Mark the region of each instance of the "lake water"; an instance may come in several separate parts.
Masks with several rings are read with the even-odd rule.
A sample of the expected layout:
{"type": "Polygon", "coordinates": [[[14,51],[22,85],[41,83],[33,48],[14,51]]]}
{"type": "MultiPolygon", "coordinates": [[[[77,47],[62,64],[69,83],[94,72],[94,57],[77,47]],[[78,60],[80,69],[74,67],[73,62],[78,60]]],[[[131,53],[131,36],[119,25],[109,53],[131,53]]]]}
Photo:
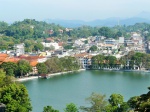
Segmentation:
{"type": "Polygon", "coordinates": [[[75,104],[79,107],[80,106],[88,105],[88,102],[84,99],[90,96],[92,92],[94,92],[102,94],[106,94],[107,98],[113,93],[118,93],[123,95],[126,102],[130,97],[140,95],[148,92],[147,86],[148,88],[150,85],[150,73],[138,72],[129,72],[115,71],[111,71],[87,70],[85,71],[71,73],[59,76],[55,76],[48,79],[36,79],[28,81],[22,83],[27,87],[31,101],[33,108],[33,112],[42,112],[44,106],[50,105],[54,108],[63,112],[63,110],[66,106],[66,104],[71,103],[71,102],[75,104]]]}

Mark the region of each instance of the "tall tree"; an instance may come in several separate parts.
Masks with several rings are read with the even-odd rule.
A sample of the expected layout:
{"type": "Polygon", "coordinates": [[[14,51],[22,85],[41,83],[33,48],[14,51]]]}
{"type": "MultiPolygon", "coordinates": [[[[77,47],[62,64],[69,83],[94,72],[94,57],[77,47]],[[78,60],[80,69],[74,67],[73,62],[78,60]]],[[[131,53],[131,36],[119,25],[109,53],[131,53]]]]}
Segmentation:
{"type": "Polygon", "coordinates": [[[122,104],[123,102],[123,96],[119,94],[112,94],[109,99],[109,103],[113,106],[117,106],[122,104]]]}
{"type": "Polygon", "coordinates": [[[23,76],[30,72],[32,69],[29,62],[26,60],[20,60],[18,63],[18,70],[19,76],[23,76]]]}
{"type": "Polygon", "coordinates": [[[135,105],[135,111],[140,112],[150,112],[150,87],[148,87],[149,91],[148,93],[140,95],[137,99],[137,103],[135,105]]]}
{"type": "Polygon", "coordinates": [[[96,45],[94,45],[90,47],[89,51],[97,51],[98,49],[96,45]]]}
{"type": "Polygon", "coordinates": [[[35,43],[34,48],[35,51],[42,51],[44,48],[44,46],[40,43],[35,43]]]}
{"type": "Polygon", "coordinates": [[[10,62],[5,62],[1,64],[1,68],[5,69],[3,70],[6,71],[6,75],[11,76],[15,76],[16,72],[17,72],[18,66],[16,63],[10,62]]]}
{"type": "Polygon", "coordinates": [[[103,95],[94,93],[93,92],[89,98],[87,98],[87,101],[89,101],[91,105],[90,107],[81,106],[80,109],[86,112],[101,112],[105,111],[107,104],[108,104],[105,98],[107,96],[103,95]]]}
{"type": "Polygon", "coordinates": [[[26,89],[24,85],[20,84],[14,84],[16,83],[12,84],[11,84],[7,86],[4,86],[2,89],[2,91],[0,91],[0,102],[5,104],[6,106],[6,112],[28,112],[32,110],[32,105],[31,107],[30,101],[27,90],[26,89]]]}
{"type": "Polygon", "coordinates": [[[51,106],[46,106],[43,108],[43,112],[60,112],[57,110],[53,109],[53,107],[51,106]]]}
{"type": "Polygon", "coordinates": [[[108,38],[112,37],[112,32],[110,28],[108,27],[101,27],[98,31],[101,36],[104,36],[108,38]]]}
{"type": "Polygon", "coordinates": [[[64,108],[64,112],[78,112],[78,109],[74,103],[69,103],[71,104],[67,104],[65,110],[64,108]]]}
{"type": "Polygon", "coordinates": [[[38,63],[36,66],[38,70],[38,73],[41,74],[47,74],[48,72],[47,65],[46,67],[45,63],[38,63]]]}

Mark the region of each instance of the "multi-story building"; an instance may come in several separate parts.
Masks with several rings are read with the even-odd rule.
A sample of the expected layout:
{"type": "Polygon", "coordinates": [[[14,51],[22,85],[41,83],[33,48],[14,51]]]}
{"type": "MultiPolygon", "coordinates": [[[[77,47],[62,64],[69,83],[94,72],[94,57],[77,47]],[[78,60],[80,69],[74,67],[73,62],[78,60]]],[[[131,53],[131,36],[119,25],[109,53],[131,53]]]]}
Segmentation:
{"type": "Polygon", "coordinates": [[[60,45],[56,42],[52,42],[48,43],[44,42],[41,42],[43,46],[48,48],[53,47],[55,50],[63,48],[61,47],[63,46],[58,46],[60,45]]]}
{"type": "Polygon", "coordinates": [[[91,63],[92,54],[91,56],[89,53],[83,52],[85,53],[75,54],[74,56],[78,61],[79,63],[81,68],[86,69],[90,69],[91,63]]]}
{"type": "Polygon", "coordinates": [[[124,37],[119,37],[119,44],[124,44],[124,37]]]}
{"type": "Polygon", "coordinates": [[[14,45],[15,55],[20,56],[18,55],[23,55],[25,52],[24,48],[25,50],[24,45],[25,47],[24,43],[20,43],[22,44],[18,44],[14,45]]]}
{"type": "Polygon", "coordinates": [[[112,45],[116,44],[116,40],[111,38],[109,39],[104,40],[104,43],[107,44],[112,44],[112,45]]]}

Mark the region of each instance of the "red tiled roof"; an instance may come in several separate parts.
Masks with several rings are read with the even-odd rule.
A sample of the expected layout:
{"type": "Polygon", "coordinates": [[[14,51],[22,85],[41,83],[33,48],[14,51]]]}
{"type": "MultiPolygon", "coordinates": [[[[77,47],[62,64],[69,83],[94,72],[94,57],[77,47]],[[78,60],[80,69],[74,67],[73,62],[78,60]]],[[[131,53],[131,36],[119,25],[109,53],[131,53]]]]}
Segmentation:
{"type": "Polygon", "coordinates": [[[0,53],[0,57],[8,57],[9,55],[4,53],[0,53]]]}
{"type": "Polygon", "coordinates": [[[88,53],[84,52],[85,53],[75,54],[74,57],[79,58],[92,58],[93,56],[88,53]]]}
{"type": "Polygon", "coordinates": [[[63,46],[63,42],[59,42],[58,44],[59,46],[63,46]]]}
{"type": "Polygon", "coordinates": [[[46,38],[47,41],[54,41],[54,39],[52,38],[46,38]]]}
{"type": "Polygon", "coordinates": [[[37,60],[42,58],[46,58],[43,56],[27,56],[21,55],[23,56],[19,56],[18,58],[28,60],[28,61],[37,60]]]}
{"type": "Polygon", "coordinates": [[[12,62],[16,63],[21,59],[13,57],[9,57],[7,58],[2,62],[12,62]]]}
{"type": "Polygon", "coordinates": [[[33,67],[37,65],[39,63],[36,61],[30,61],[30,65],[33,67]]]}

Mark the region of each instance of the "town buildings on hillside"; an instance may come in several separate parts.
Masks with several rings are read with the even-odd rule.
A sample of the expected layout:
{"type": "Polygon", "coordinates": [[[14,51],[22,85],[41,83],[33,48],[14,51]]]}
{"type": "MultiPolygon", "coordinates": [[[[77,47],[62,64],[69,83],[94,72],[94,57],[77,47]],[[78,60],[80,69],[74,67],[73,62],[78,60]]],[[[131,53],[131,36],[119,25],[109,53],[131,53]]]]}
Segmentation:
{"type": "MultiPolygon", "coordinates": [[[[16,44],[13,51],[9,51],[5,52],[6,54],[7,55],[1,54],[0,57],[0,63],[5,62],[11,61],[12,62],[16,62],[21,59],[25,59],[29,61],[32,66],[35,67],[37,63],[41,63],[52,57],[56,56],[59,58],[67,56],[73,56],[78,59],[79,62],[82,69],[83,68],[88,69],[91,64],[91,58],[96,55],[101,54],[106,56],[111,55],[115,56],[118,59],[125,55],[127,55],[129,51],[144,52],[146,52],[146,47],[148,47],[150,49],[150,44],[148,44],[149,46],[145,46],[145,43],[143,37],[141,37],[141,35],[135,32],[133,32],[132,34],[131,32],[131,37],[127,39],[123,37],[119,37],[118,39],[107,38],[103,36],[97,36],[85,38],[81,38],[74,40],[70,38],[68,38],[68,40],[66,43],[61,41],[60,39],[56,41],[54,38],[48,38],[41,42],[45,48],[52,48],[48,50],[44,49],[44,51],[40,51],[34,55],[36,55],[37,56],[32,56],[32,55],[28,53],[27,56],[24,50],[24,45],[23,43],[19,44],[16,44]],[[64,43],[67,45],[72,45],[72,49],[64,49],[63,47],[64,43]],[[97,50],[95,51],[88,50],[93,46],[97,46],[97,50]]],[[[72,30],[70,29],[65,29],[68,30],[72,30]]],[[[59,31],[63,33],[61,30],[59,31]]],[[[35,73],[36,71],[34,67],[35,73]]],[[[52,31],[49,32],[52,33],[52,31]]]]}

